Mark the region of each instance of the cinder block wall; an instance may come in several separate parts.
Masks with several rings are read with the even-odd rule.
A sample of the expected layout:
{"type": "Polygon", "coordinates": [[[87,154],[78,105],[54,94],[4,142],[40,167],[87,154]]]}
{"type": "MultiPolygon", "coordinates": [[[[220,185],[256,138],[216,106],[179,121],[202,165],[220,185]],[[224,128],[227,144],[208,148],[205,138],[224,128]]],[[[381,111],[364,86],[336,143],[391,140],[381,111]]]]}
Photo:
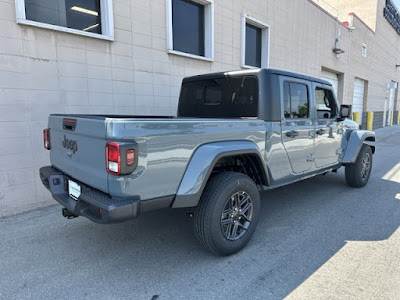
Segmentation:
{"type": "Polygon", "coordinates": [[[385,0],[379,0],[376,34],[361,22],[355,21],[356,29],[351,32],[309,0],[253,0],[215,0],[215,60],[211,62],[168,54],[166,50],[166,0],[113,0],[115,38],[113,42],[16,24],[14,0],[0,0],[0,216],[5,216],[54,203],[40,181],[37,170],[42,166],[49,165],[48,153],[42,147],[42,130],[47,124],[47,118],[50,113],[135,114],[175,115],[181,80],[185,76],[209,72],[240,69],[241,42],[241,14],[245,13],[270,25],[270,67],[319,76],[323,67],[343,74],[343,95],[340,100],[351,104],[354,77],[359,77],[369,81],[368,101],[367,110],[383,111],[387,82],[398,79],[398,71],[393,67],[400,56],[399,37],[392,27],[380,15],[385,0]],[[331,52],[339,29],[341,34],[338,45],[347,52],[337,57],[331,52]],[[362,59],[360,45],[365,40],[368,45],[368,58],[362,59]]]}
{"type": "Polygon", "coordinates": [[[373,125],[373,129],[375,129],[382,128],[383,126],[384,114],[386,114],[382,111],[378,112],[375,112],[374,114],[373,125]]]}
{"type": "Polygon", "coordinates": [[[395,125],[399,125],[400,123],[399,124],[398,119],[400,111],[395,111],[393,115],[393,124],[395,125]]]}

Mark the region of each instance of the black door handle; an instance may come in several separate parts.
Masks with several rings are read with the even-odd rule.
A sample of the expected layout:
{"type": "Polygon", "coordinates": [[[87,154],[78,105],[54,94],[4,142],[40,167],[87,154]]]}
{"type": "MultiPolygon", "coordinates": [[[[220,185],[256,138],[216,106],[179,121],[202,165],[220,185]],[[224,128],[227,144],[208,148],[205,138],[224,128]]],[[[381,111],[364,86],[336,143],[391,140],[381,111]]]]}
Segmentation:
{"type": "Polygon", "coordinates": [[[325,132],[325,130],[323,129],[318,129],[316,132],[317,135],[323,135],[325,132]]]}
{"type": "Polygon", "coordinates": [[[287,137],[294,138],[298,136],[299,136],[299,132],[295,131],[292,130],[292,131],[287,132],[286,135],[287,137]]]}

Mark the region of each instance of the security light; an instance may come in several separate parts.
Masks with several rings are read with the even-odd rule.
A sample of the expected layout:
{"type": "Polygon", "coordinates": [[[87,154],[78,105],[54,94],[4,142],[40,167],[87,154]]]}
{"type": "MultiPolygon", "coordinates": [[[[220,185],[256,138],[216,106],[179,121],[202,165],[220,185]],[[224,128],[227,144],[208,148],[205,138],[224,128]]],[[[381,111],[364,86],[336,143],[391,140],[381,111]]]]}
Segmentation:
{"type": "Polygon", "coordinates": [[[337,47],[337,45],[339,41],[339,40],[337,37],[335,40],[335,46],[332,50],[337,56],[341,54],[345,53],[345,51],[337,47]]]}
{"type": "Polygon", "coordinates": [[[333,48],[332,52],[333,51],[336,55],[337,53],[337,55],[345,53],[345,51],[339,48],[333,48]]]}

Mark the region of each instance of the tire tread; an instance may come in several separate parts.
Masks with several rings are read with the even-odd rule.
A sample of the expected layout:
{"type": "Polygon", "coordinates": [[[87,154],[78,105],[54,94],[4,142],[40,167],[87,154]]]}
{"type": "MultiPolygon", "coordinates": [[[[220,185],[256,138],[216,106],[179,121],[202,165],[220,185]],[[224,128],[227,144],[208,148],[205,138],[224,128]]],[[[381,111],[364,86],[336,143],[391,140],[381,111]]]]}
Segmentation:
{"type": "Polygon", "coordinates": [[[371,167],[370,172],[371,174],[372,166],[372,151],[370,147],[370,146],[364,144],[362,147],[358,156],[355,163],[353,164],[346,165],[345,170],[345,175],[346,183],[350,186],[359,188],[365,186],[369,179],[370,174],[369,173],[368,178],[364,183],[362,180],[360,174],[360,169],[362,157],[364,156],[365,152],[369,151],[371,156],[371,167]]]}
{"type": "Polygon", "coordinates": [[[229,172],[222,172],[212,177],[207,184],[204,190],[199,203],[196,209],[194,216],[194,232],[196,237],[202,246],[217,255],[228,255],[232,253],[222,251],[216,247],[217,246],[213,243],[211,235],[209,233],[211,229],[210,211],[213,209],[213,205],[215,205],[215,200],[227,184],[235,179],[239,180],[244,179],[242,178],[251,180],[249,177],[241,173],[229,172]]]}

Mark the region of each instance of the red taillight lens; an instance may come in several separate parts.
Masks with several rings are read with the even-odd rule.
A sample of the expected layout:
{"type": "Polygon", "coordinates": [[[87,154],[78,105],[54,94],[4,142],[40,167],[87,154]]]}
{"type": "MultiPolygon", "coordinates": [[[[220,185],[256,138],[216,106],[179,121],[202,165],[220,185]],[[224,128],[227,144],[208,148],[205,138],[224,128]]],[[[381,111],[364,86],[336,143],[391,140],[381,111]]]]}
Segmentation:
{"type": "Polygon", "coordinates": [[[133,142],[110,142],[106,144],[106,168],[107,172],[113,175],[127,175],[132,173],[137,167],[138,159],[135,155],[135,151],[137,151],[137,144],[133,142]]]}
{"type": "Polygon", "coordinates": [[[115,174],[119,174],[120,172],[120,151],[119,144],[115,143],[107,143],[106,146],[106,168],[109,173],[115,174]]]}
{"type": "Polygon", "coordinates": [[[130,149],[126,151],[126,162],[128,166],[131,166],[134,162],[134,150],[132,149],[130,149]]]}
{"type": "Polygon", "coordinates": [[[119,149],[118,145],[108,145],[108,159],[109,161],[118,162],[119,158],[119,149]]]}
{"type": "Polygon", "coordinates": [[[47,129],[43,129],[43,141],[44,147],[46,150],[50,150],[50,133],[49,129],[45,128],[47,129]]]}

